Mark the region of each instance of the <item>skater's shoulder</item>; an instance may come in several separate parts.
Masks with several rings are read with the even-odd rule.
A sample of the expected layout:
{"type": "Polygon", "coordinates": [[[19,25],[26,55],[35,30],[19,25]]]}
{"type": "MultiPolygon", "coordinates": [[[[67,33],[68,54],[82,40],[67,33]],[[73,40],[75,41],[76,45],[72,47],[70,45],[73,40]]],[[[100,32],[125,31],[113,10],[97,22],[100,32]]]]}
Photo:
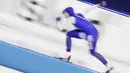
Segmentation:
{"type": "Polygon", "coordinates": [[[68,18],[68,21],[72,22],[70,23],[75,23],[76,21],[75,17],[72,16],[68,18]]]}

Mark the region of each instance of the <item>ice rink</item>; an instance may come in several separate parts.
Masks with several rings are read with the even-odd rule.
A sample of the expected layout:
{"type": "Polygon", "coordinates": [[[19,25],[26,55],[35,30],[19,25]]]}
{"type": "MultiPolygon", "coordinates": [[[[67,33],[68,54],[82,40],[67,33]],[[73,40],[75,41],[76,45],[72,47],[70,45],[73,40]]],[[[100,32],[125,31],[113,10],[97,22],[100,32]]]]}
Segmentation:
{"type": "MultiPolygon", "coordinates": [[[[26,32],[30,30],[24,30],[26,29],[21,30],[23,28],[19,27],[13,27],[2,24],[0,24],[0,39],[10,43],[24,47],[37,52],[45,54],[52,56],[60,56],[65,54],[65,34],[62,33],[52,28],[44,27],[46,26],[41,26],[42,30],[45,30],[43,31],[38,33],[43,33],[42,35],[34,32],[26,32]],[[59,34],[57,35],[51,35],[54,33],[59,34]],[[22,28],[21,29],[17,29],[20,28],[22,28]],[[48,29],[52,29],[50,30],[48,30],[48,29]],[[47,30],[49,32],[46,32],[47,30]]],[[[72,44],[74,44],[73,49],[72,57],[71,61],[76,64],[92,69],[98,71],[104,71],[105,68],[103,66],[98,60],[93,57],[89,55],[87,46],[85,42],[86,41],[82,41],[74,39],[73,41],[76,41],[72,44]],[[77,41],[80,42],[80,45],[75,45],[77,41]]],[[[115,73],[128,73],[130,68],[130,66],[126,63],[121,62],[117,60],[115,60],[111,57],[107,57],[107,55],[106,57],[115,68],[116,71],[119,71],[115,73]]],[[[105,29],[106,32],[104,33],[108,33],[113,32],[113,30],[119,30],[119,28],[115,26],[109,25],[108,24],[107,29],[105,29]],[[110,28],[111,30],[109,30],[110,28]],[[110,31],[107,31],[108,30],[110,31]]],[[[102,39],[107,39],[106,37],[102,37],[102,38],[99,42],[100,44],[102,39]]],[[[104,34],[102,35],[106,36],[109,34],[104,34]]],[[[104,52],[104,57],[106,54],[104,52]]],[[[101,26],[100,29],[102,28],[101,26]]],[[[126,32],[121,32],[124,33],[126,32]]],[[[33,27],[32,25],[31,27],[33,27]]]]}

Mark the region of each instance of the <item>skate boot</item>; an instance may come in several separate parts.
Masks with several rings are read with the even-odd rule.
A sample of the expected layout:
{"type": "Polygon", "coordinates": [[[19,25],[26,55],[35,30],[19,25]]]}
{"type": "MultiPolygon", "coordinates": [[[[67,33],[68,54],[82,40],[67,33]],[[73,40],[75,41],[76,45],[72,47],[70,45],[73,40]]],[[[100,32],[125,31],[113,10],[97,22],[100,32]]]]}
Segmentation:
{"type": "Polygon", "coordinates": [[[112,73],[110,72],[114,70],[114,67],[110,67],[105,73],[112,73]]]}
{"type": "Polygon", "coordinates": [[[71,56],[66,57],[68,58],[64,58],[60,57],[59,59],[61,59],[61,60],[69,62],[71,58],[71,56]]]}

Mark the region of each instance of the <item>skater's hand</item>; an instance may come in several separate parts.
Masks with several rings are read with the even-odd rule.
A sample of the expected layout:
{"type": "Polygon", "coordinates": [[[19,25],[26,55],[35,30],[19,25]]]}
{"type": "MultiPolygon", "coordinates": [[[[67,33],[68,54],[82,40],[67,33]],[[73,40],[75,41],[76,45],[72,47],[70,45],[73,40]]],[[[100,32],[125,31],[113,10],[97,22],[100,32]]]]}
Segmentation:
{"type": "Polygon", "coordinates": [[[58,21],[61,21],[61,17],[58,17],[54,20],[58,21]]]}

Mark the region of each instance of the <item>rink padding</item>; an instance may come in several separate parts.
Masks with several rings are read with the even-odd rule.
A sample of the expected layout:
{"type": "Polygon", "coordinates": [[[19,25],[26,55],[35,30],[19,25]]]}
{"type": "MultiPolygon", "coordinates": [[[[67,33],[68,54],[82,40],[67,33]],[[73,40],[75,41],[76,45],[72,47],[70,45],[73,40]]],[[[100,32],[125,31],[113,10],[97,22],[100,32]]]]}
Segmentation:
{"type": "Polygon", "coordinates": [[[97,72],[92,70],[80,67],[66,62],[61,61],[52,57],[47,56],[42,54],[31,51],[27,49],[23,48],[13,45],[10,44],[2,41],[0,41],[0,64],[7,67],[17,70],[21,71],[25,73],[97,73],[97,72]]]}
{"type": "MultiPolygon", "coordinates": [[[[104,9],[111,12],[124,16],[129,17],[130,19],[130,14],[129,14],[125,12],[120,12],[112,8],[109,8],[101,6],[98,8],[104,9]]],[[[86,1],[78,0],[81,2],[91,5],[92,5],[94,4],[86,1]]]]}

